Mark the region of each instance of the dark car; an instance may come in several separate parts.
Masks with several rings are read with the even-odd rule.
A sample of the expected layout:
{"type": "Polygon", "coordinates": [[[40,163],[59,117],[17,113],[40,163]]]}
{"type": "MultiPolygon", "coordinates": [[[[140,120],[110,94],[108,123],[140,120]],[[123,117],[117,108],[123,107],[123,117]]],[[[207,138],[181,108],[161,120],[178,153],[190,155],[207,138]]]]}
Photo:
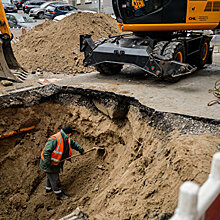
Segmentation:
{"type": "Polygon", "coordinates": [[[55,17],[59,15],[63,15],[71,11],[78,11],[78,9],[71,5],[65,4],[60,4],[56,5],[50,5],[46,7],[45,16],[45,18],[52,20],[55,17]]]}
{"type": "Polygon", "coordinates": [[[45,10],[46,12],[46,7],[50,5],[61,4],[65,4],[62,2],[57,1],[53,1],[51,2],[46,2],[39,7],[37,8],[33,8],[29,11],[29,15],[30,17],[39,18],[41,19],[44,18],[45,10]]]}
{"type": "Polygon", "coordinates": [[[10,13],[6,13],[6,15],[10,28],[18,28],[16,27],[20,28],[22,27],[27,28],[31,28],[37,25],[37,22],[31,18],[27,15],[26,14],[10,13]]]}
{"type": "Polygon", "coordinates": [[[17,8],[18,9],[22,9],[22,5],[28,0],[13,0],[14,3],[17,8]]]}
{"type": "Polygon", "coordinates": [[[9,12],[17,12],[17,9],[12,0],[2,0],[2,2],[4,9],[6,13],[9,12]]]}
{"type": "Polygon", "coordinates": [[[46,2],[47,1],[41,0],[35,0],[31,1],[28,1],[23,4],[23,11],[28,14],[31,9],[34,8],[40,7],[40,6],[46,2]]]}

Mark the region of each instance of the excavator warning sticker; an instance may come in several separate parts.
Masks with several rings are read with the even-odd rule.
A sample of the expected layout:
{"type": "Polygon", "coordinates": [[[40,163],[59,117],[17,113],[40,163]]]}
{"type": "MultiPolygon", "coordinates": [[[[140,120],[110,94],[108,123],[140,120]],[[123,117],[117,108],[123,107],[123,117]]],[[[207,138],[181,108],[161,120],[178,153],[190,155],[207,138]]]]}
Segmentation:
{"type": "Polygon", "coordinates": [[[132,0],[132,6],[133,6],[135,10],[137,10],[141,8],[145,7],[144,0],[132,0]]]}

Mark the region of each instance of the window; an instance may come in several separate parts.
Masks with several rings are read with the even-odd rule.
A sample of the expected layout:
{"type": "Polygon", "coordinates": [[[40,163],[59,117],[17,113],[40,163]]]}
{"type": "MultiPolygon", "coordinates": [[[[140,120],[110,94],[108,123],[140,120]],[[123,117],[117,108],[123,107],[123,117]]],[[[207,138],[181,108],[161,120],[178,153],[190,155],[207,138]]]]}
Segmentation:
{"type": "Polygon", "coordinates": [[[69,11],[78,10],[78,9],[72,6],[68,6],[68,9],[69,11]]]}
{"type": "Polygon", "coordinates": [[[67,8],[64,6],[60,6],[59,5],[58,10],[63,11],[67,11],[67,8]]]}
{"type": "Polygon", "coordinates": [[[85,3],[92,3],[92,1],[90,0],[85,0],[85,3]]]}
{"type": "Polygon", "coordinates": [[[48,6],[46,9],[46,11],[51,12],[53,12],[55,9],[56,8],[52,6],[48,6]]]}
{"type": "Polygon", "coordinates": [[[76,0],[76,4],[81,4],[81,0],[76,0]]]}
{"type": "Polygon", "coordinates": [[[12,4],[12,0],[2,0],[2,3],[8,4],[12,4]]]}

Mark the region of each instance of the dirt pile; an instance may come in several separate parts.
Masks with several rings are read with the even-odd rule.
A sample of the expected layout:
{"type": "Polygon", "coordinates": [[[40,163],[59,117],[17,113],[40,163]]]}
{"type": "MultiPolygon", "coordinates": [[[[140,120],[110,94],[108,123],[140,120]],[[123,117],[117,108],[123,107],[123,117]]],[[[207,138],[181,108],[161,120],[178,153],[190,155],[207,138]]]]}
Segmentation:
{"type": "Polygon", "coordinates": [[[220,143],[219,128],[219,122],[202,121],[166,113],[159,113],[140,105],[130,98],[108,94],[108,97],[100,92],[93,93],[89,90],[67,90],[51,92],[50,88],[45,88],[44,92],[36,90],[34,100],[39,105],[31,105],[33,93],[20,94],[16,97],[10,97],[12,107],[5,108],[0,113],[0,134],[5,132],[32,125],[37,126],[34,131],[22,134],[6,139],[0,140],[0,165],[1,169],[0,182],[0,218],[7,219],[57,219],[71,213],[77,207],[89,214],[90,219],[102,220],[106,219],[157,219],[156,214],[161,219],[168,219],[172,214],[177,204],[179,186],[186,180],[194,181],[201,184],[207,179],[213,154],[218,150],[216,146],[220,143]],[[71,198],[62,202],[56,200],[54,194],[44,195],[45,174],[39,168],[40,153],[48,137],[59,130],[66,123],[72,124],[74,131],[73,138],[87,150],[93,147],[101,146],[106,148],[107,155],[103,158],[92,152],[80,157],[76,157],[71,164],[66,162],[61,178],[64,190],[71,198]],[[122,103],[127,107],[124,115],[112,119],[106,115],[105,107],[117,112],[117,108],[111,108],[110,104],[115,105],[122,103]],[[94,103],[96,99],[103,100],[99,102],[104,110],[98,109],[94,103]],[[24,108],[20,107],[25,103],[29,105],[24,108]],[[41,99],[41,104],[37,102],[41,99]]]}
{"type": "Polygon", "coordinates": [[[110,35],[118,34],[119,32],[116,21],[109,15],[105,14],[96,14],[79,12],[71,15],[58,22],[53,21],[49,21],[37,26],[21,37],[19,42],[13,45],[13,50],[18,61],[23,67],[29,71],[43,71],[55,73],[65,73],[72,74],[86,72],[93,70],[93,68],[84,68],[83,65],[84,54],[79,52],[80,41],[79,38],[80,34],[91,34],[94,41],[107,36],[110,35]]]}

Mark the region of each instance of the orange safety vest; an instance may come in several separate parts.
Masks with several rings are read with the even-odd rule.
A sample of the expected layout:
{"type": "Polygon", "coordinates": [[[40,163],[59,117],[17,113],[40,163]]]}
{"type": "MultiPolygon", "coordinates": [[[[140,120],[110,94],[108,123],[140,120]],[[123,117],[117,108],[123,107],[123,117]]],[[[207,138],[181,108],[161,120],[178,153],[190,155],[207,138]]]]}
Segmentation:
{"type": "MultiPolygon", "coordinates": [[[[51,161],[52,165],[57,165],[59,164],[63,154],[64,144],[63,138],[60,131],[59,133],[58,131],[58,133],[50,137],[48,140],[52,139],[56,139],[57,141],[57,145],[54,151],[52,152],[51,157],[51,161]]],[[[69,153],[68,157],[71,157],[72,151],[71,153],[71,149],[70,138],[68,139],[69,149],[69,153]]],[[[42,150],[41,157],[44,161],[45,160],[43,155],[43,151],[42,150]]]]}

